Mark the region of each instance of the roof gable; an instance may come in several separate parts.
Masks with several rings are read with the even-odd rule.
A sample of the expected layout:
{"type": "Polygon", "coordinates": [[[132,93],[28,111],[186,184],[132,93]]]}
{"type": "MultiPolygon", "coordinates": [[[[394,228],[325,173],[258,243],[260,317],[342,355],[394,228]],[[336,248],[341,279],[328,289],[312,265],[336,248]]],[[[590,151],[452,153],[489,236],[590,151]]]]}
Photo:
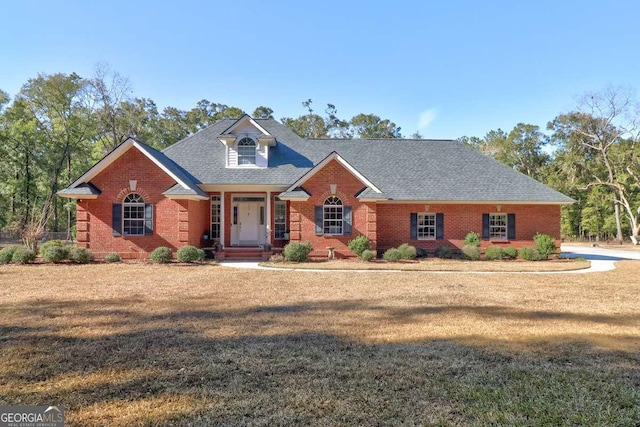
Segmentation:
{"type": "Polygon", "coordinates": [[[261,133],[268,136],[272,135],[259,124],[253,118],[247,114],[245,115],[236,121],[230,126],[221,133],[222,135],[231,134],[235,131],[247,125],[251,125],[253,127],[261,133]]]}
{"type": "Polygon", "coordinates": [[[74,190],[82,188],[84,184],[88,183],[95,177],[113,163],[130,149],[136,149],[140,152],[175,181],[185,192],[196,198],[204,199],[208,199],[207,194],[197,187],[191,178],[166,156],[162,153],[132,138],[129,138],[113,150],[80,177],[67,188],[58,193],[59,195],[68,197],[81,193],[74,190]]]}
{"type": "Polygon", "coordinates": [[[286,192],[292,191],[301,186],[333,160],[337,161],[341,165],[368,188],[377,193],[381,194],[383,192],[369,180],[360,172],[336,152],[334,150],[320,162],[308,171],[288,188],[286,192]]]}

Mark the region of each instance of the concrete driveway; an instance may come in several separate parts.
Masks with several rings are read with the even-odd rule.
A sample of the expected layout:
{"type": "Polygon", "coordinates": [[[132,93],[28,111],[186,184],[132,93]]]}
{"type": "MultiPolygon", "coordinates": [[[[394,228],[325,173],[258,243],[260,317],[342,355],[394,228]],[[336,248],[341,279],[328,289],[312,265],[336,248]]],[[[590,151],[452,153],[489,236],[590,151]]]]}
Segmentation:
{"type": "Polygon", "coordinates": [[[615,261],[628,260],[640,260],[640,252],[632,249],[627,250],[617,249],[609,247],[594,247],[578,245],[562,244],[561,249],[562,256],[573,258],[581,257],[591,261],[591,268],[578,271],[583,272],[609,271],[615,269],[615,261]]]}

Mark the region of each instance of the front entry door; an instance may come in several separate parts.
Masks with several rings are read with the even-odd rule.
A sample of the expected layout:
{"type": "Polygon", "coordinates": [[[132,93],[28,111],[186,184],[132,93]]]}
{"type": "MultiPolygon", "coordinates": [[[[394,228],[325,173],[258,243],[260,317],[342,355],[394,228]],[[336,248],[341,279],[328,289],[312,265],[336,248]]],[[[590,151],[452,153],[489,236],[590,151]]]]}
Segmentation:
{"type": "Polygon", "coordinates": [[[257,245],[259,242],[258,230],[259,232],[259,203],[255,202],[245,202],[239,203],[238,210],[238,240],[241,245],[257,245]]]}

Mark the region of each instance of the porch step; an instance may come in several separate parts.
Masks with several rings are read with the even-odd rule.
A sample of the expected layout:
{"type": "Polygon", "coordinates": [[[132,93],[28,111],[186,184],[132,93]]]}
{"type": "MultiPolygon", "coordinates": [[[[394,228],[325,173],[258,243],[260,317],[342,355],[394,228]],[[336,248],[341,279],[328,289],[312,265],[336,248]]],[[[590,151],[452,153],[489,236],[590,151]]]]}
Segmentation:
{"type": "Polygon", "coordinates": [[[225,258],[226,260],[249,261],[261,261],[263,257],[263,249],[260,247],[228,247],[224,249],[225,258]]]}

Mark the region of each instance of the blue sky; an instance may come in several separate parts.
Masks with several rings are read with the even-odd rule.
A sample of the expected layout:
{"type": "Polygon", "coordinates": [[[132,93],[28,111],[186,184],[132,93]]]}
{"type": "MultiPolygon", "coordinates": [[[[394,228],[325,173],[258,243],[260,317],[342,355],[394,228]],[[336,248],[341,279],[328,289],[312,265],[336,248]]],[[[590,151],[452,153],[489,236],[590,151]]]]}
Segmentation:
{"type": "Polygon", "coordinates": [[[237,106],[251,113],[259,104],[273,108],[276,118],[302,115],[301,101],[311,98],[317,111],[323,111],[327,103],[335,104],[341,117],[348,118],[360,112],[373,113],[395,121],[406,136],[419,129],[426,138],[456,138],[463,135],[482,136],[491,129],[509,130],[520,121],[543,126],[557,115],[575,108],[577,96],[610,85],[640,87],[640,58],[637,51],[640,40],[640,2],[634,1],[448,1],[266,1],[183,1],[179,2],[141,1],[38,1],[22,0],[3,3],[0,25],[0,88],[14,96],[28,79],[40,73],[73,72],[89,77],[97,62],[103,62],[131,80],[134,96],[152,98],[161,109],[169,105],[188,110],[202,99],[237,106]]]}

